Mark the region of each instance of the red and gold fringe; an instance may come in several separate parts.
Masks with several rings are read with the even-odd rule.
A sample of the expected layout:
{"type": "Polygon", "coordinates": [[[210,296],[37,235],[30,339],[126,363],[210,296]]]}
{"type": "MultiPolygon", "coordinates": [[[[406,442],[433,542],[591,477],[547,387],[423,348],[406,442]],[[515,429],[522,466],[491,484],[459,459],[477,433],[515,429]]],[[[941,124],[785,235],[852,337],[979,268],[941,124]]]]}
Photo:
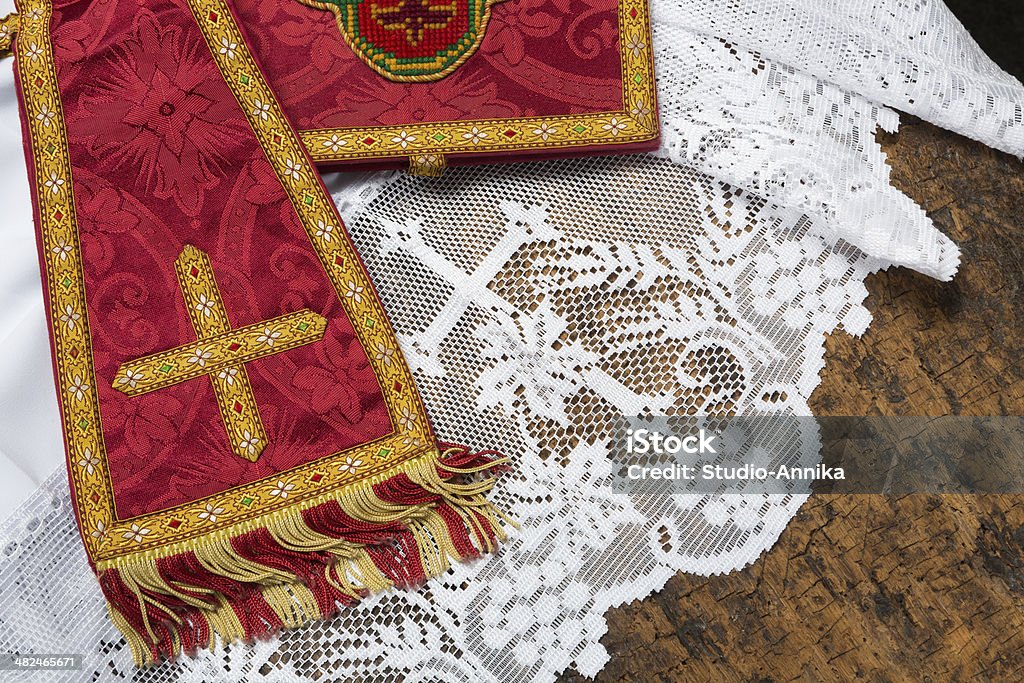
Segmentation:
{"type": "Polygon", "coordinates": [[[452,561],[464,561],[495,550],[497,542],[506,538],[500,522],[512,522],[484,498],[493,484],[493,475],[506,461],[492,453],[472,453],[463,447],[444,445],[440,457],[421,457],[384,481],[348,488],[334,498],[308,508],[282,511],[261,526],[201,540],[188,549],[165,556],[130,558],[97,569],[112,621],[124,635],[138,664],[154,664],[164,658],[214,645],[216,635],[225,641],[248,640],[329,616],[365,595],[395,587],[412,587],[449,570],[452,561]]]}

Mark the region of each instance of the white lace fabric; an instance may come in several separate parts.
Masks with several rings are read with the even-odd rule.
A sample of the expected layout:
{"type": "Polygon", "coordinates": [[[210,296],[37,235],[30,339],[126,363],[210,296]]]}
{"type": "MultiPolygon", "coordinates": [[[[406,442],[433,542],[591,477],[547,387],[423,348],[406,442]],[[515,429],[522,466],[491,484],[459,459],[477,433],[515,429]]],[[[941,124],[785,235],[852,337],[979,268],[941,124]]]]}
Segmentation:
{"type": "MultiPolygon", "coordinates": [[[[515,515],[522,527],[496,555],[455,569],[418,591],[381,594],[331,620],[250,645],[228,647],[139,672],[109,621],[77,538],[63,474],[57,473],[0,532],[0,651],[86,653],[87,671],[65,674],[69,680],[209,681],[214,680],[549,681],[569,667],[593,676],[608,659],[601,642],[608,608],[646,596],[679,570],[708,575],[743,567],[772,545],[803,501],[803,495],[645,497],[612,492],[610,458],[615,417],[640,414],[808,413],[807,400],[819,381],[825,335],[839,329],[859,335],[869,324],[863,279],[872,269],[898,263],[946,278],[956,270],[957,250],[910,200],[892,188],[874,130],[897,128],[897,114],[879,104],[912,97],[919,114],[1020,151],[1017,129],[1006,116],[1022,89],[991,69],[946,9],[929,2],[849,2],[857,11],[824,13],[812,2],[654,0],[655,42],[665,146],[658,156],[580,159],[499,167],[451,169],[438,181],[385,173],[338,199],[350,230],[385,303],[439,434],[450,440],[503,450],[516,463],[494,492],[495,502],[515,515]],[[869,88],[863,83],[898,72],[913,62],[921,88],[869,88]],[[922,58],[908,43],[906,25],[942,37],[922,58]],[[947,80],[972,85],[936,91],[947,80]],[[857,58],[870,45],[873,59],[857,58]],[[973,120],[953,114],[972,109],[973,120]]],[[[816,454],[816,434],[806,434],[791,447],[816,454]]]]}

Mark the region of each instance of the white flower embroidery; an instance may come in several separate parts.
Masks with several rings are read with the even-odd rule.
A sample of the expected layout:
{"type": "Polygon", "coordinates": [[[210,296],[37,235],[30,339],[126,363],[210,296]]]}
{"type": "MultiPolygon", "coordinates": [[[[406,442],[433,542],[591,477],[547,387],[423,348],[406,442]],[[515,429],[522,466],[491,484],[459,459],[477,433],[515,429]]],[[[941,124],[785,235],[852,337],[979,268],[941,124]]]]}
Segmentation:
{"type": "Polygon", "coordinates": [[[291,176],[294,180],[298,181],[301,177],[300,173],[302,169],[302,163],[296,162],[289,158],[285,163],[287,174],[291,176]]]}
{"type": "Polygon", "coordinates": [[[360,466],[363,464],[361,460],[354,459],[350,456],[346,458],[344,463],[339,466],[338,471],[344,474],[355,474],[360,466]]]}
{"type": "Polygon", "coordinates": [[[292,491],[295,487],[291,482],[286,484],[283,480],[279,480],[276,487],[270,492],[270,495],[284,499],[288,497],[288,492],[292,491]]]}
{"type": "Polygon", "coordinates": [[[218,373],[218,378],[222,380],[229,385],[233,385],[235,376],[238,374],[238,369],[230,367],[222,370],[218,373]]]}
{"type": "Polygon", "coordinates": [[[224,508],[220,507],[214,507],[212,503],[207,503],[204,510],[198,514],[198,518],[214,523],[217,521],[217,516],[224,512],[224,508]]]}
{"type": "Polygon", "coordinates": [[[60,260],[65,261],[73,250],[71,246],[65,242],[62,242],[58,245],[53,247],[51,250],[60,260]]]}
{"type": "Polygon", "coordinates": [[[602,127],[605,130],[610,132],[612,136],[617,136],[622,130],[626,129],[627,125],[626,123],[619,120],[614,116],[610,121],[602,127]]]}
{"type": "Polygon", "coordinates": [[[77,400],[81,402],[88,391],[88,387],[85,383],[80,375],[75,375],[72,384],[68,387],[67,392],[77,400]]]}
{"type": "Polygon", "coordinates": [[[321,220],[318,220],[317,227],[316,236],[321,238],[326,242],[330,242],[332,239],[331,233],[336,227],[321,220]]]}
{"type": "Polygon", "coordinates": [[[382,342],[377,342],[377,350],[375,354],[375,358],[386,366],[390,366],[395,353],[395,349],[389,347],[382,342]]]}
{"type": "Polygon", "coordinates": [[[647,106],[643,100],[638,100],[632,108],[630,113],[635,117],[640,118],[644,118],[651,114],[651,110],[649,106],[647,106]]]}
{"type": "Polygon", "coordinates": [[[282,335],[280,331],[275,331],[268,327],[266,327],[261,335],[257,338],[257,342],[272,347],[274,346],[275,340],[279,339],[282,335]]]}
{"type": "Polygon", "coordinates": [[[419,437],[409,436],[405,436],[402,440],[403,445],[408,446],[417,447],[422,445],[423,441],[419,437]]]}
{"type": "Polygon", "coordinates": [[[77,321],[81,319],[81,314],[77,313],[71,304],[65,306],[65,313],[61,316],[60,320],[65,323],[69,330],[74,330],[76,325],[77,321]]]}
{"type": "Polygon", "coordinates": [[[416,142],[417,138],[402,130],[399,135],[392,138],[392,142],[400,145],[403,149],[407,148],[410,143],[416,142]]]}
{"type": "Polygon", "coordinates": [[[398,426],[404,431],[411,431],[416,427],[417,418],[407,406],[402,406],[401,414],[398,418],[398,426]]]}
{"type": "Polygon", "coordinates": [[[647,47],[646,43],[639,37],[632,37],[625,47],[633,53],[634,58],[638,57],[647,47]]]}
{"type": "Polygon", "coordinates": [[[212,357],[213,353],[204,348],[200,347],[195,349],[193,355],[187,359],[187,362],[191,364],[196,364],[200,367],[205,367],[206,361],[212,357]]]}
{"type": "Polygon", "coordinates": [[[83,450],[77,464],[85,470],[90,476],[94,473],[96,465],[99,465],[99,460],[92,452],[90,448],[86,447],[83,450]]]}
{"type": "Polygon", "coordinates": [[[463,138],[471,141],[475,145],[479,144],[484,139],[488,137],[487,133],[478,129],[475,125],[470,131],[462,135],[463,138]]]}
{"type": "Polygon", "coordinates": [[[331,138],[322,142],[323,146],[335,152],[336,152],[343,146],[347,144],[346,140],[340,138],[337,134],[331,136],[331,138]]]}
{"type": "Polygon", "coordinates": [[[131,540],[140,544],[144,537],[150,533],[150,529],[145,527],[140,527],[138,524],[132,523],[130,530],[123,533],[123,538],[131,540]]]}
{"type": "Polygon", "coordinates": [[[238,46],[237,43],[229,41],[228,37],[222,37],[220,42],[221,46],[219,53],[226,56],[230,59],[234,59],[236,55],[236,51],[238,46]]]}
{"type": "Polygon", "coordinates": [[[542,140],[547,141],[551,135],[554,135],[558,133],[558,128],[549,125],[545,122],[542,122],[538,127],[532,131],[534,135],[540,136],[542,140]]]}
{"type": "Polygon", "coordinates": [[[29,18],[34,21],[40,19],[42,16],[43,12],[41,8],[33,8],[29,13],[29,18]]]}
{"type": "Polygon", "coordinates": [[[26,52],[26,54],[33,62],[38,60],[42,56],[43,52],[41,48],[36,44],[38,43],[32,42],[26,52]]]}
{"type": "Polygon", "coordinates": [[[211,300],[204,294],[200,294],[198,302],[195,304],[194,309],[199,312],[205,317],[209,317],[213,314],[213,310],[215,305],[215,301],[211,300]]]}
{"type": "Polygon", "coordinates": [[[97,521],[94,530],[89,533],[91,537],[98,539],[102,542],[108,538],[109,532],[106,525],[103,521],[97,521]]]}
{"type": "Polygon", "coordinates": [[[127,385],[132,389],[137,388],[137,383],[145,377],[144,373],[129,368],[125,371],[125,375],[117,379],[119,385],[127,385]]]}
{"type": "Polygon", "coordinates": [[[361,295],[364,290],[363,286],[356,285],[356,283],[352,281],[348,281],[346,284],[346,288],[344,294],[346,297],[351,298],[358,303],[362,301],[361,295]]]}
{"type": "Polygon", "coordinates": [[[267,120],[270,109],[269,103],[264,103],[259,99],[255,99],[252,114],[259,117],[263,120],[267,120]]]}
{"type": "Polygon", "coordinates": [[[244,430],[242,435],[243,437],[239,442],[238,447],[250,454],[255,453],[261,441],[258,437],[254,435],[248,430],[244,430]]]}
{"type": "Polygon", "coordinates": [[[55,111],[49,108],[46,104],[42,104],[40,107],[38,112],[35,117],[37,121],[41,122],[47,128],[56,115],[55,111]]]}
{"type": "Polygon", "coordinates": [[[59,192],[61,187],[65,184],[65,180],[57,175],[56,172],[51,172],[50,178],[43,184],[55,194],[59,192]]]}

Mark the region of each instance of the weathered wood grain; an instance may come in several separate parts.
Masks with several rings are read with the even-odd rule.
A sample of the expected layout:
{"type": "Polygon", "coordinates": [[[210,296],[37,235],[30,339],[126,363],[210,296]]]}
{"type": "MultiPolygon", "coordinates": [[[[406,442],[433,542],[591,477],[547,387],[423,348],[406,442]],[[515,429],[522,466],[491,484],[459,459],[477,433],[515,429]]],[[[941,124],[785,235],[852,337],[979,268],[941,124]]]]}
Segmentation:
{"type": "MultiPolygon", "coordinates": [[[[675,681],[1024,681],[1024,496],[909,496],[896,499],[863,495],[813,497],[788,527],[776,547],[747,569],[719,577],[676,576],[660,593],[609,612],[609,634],[603,640],[613,657],[598,680],[675,681]]],[[[875,274],[867,281],[873,324],[861,340],[839,333],[827,340],[827,364],[811,405],[817,414],[862,415],[1024,414],[1024,167],[1018,161],[918,121],[906,119],[899,134],[882,138],[893,168],[893,183],[923,205],[941,229],[960,244],[966,258],[954,283],[938,283],[901,269],[875,274]]],[[[570,671],[562,680],[582,680],[570,671]]]]}

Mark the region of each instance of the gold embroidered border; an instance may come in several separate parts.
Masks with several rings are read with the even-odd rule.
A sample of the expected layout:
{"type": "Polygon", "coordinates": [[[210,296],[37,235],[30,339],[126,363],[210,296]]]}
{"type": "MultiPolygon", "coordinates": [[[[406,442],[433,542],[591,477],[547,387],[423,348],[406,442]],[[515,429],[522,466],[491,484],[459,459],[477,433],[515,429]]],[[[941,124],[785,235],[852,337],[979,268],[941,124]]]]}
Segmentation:
{"type": "MultiPolygon", "coordinates": [[[[269,442],[244,363],[235,363],[209,375],[223,423],[233,451],[237,455],[251,461],[256,461],[269,442]]],[[[229,332],[231,326],[208,254],[191,245],[186,245],[175,261],[175,269],[180,289],[198,341],[229,332]]],[[[326,319],[307,310],[302,320],[275,330],[268,327],[253,340],[257,344],[275,346],[275,338],[290,343],[293,335],[310,342],[321,339],[326,328],[326,319]]],[[[194,364],[205,364],[207,353],[214,359],[212,351],[196,350],[191,360],[194,364]]],[[[234,342],[237,346],[228,345],[227,351],[230,355],[246,349],[242,343],[234,342]]],[[[116,381],[122,384],[128,384],[126,371],[126,377],[116,381]]],[[[165,371],[162,365],[155,368],[159,372],[165,371]]]]}
{"type": "Polygon", "coordinates": [[[301,138],[315,162],[345,161],[425,155],[485,154],[514,151],[570,149],[595,145],[624,145],[653,140],[658,134],[653,56],[648,0],[619,0],[619,37],[623,90],[623,109],[615,111],[574,115],[416,124],[401,126],[381,126],[317,129],[300,132],[301,138]]]}
{"type": "Polygon", "coordinates": [[[101,426],[68,146],[49,29],[52,7],[50,0],[26,0],[20,3],[21,28],[14,46],[32,158],[37,220],[41,234],[59,394],[75,500],[87,552],[98,568],[136,557],[163,556],[191,548],[199,536],[238,534],[293,506],[300,510],[337,495],[337,489],[357,482],[378,481],[405,470],[422,457],[436,458],[437,451],[422,404],[387,318],[352,244],[336,225],[337,213],[269,87],[253,61],[226,5],[220,0],[191,0],[190,5],[218,67],[238,100],[292,204],[355,329],[380,385],[395,430],[388,436],[306,464],[271,477],[172,508],[129,519],[117,519],[101,426]],[[271,105],[253,114],[257,101],[271,105]]]}
{"type": "Polygon", "coordinates": [[[122,364],[116,374],[113,387],[130,396],[137,396],[207,375],[216,376],[224,370],[301,346],[321,339],[326,329],[327,319],[308,309],[302,310],[250,325],[220,333],[164,351],[128,361],[122,364]]]}
{"type": "Polygon", "coordinates": [[[18,31],[20,26],[20,16],[15,12],[7,15],[0,19],[0,56],[6,56],[11,53],[12,45],[14,38],[18,31]]]}

